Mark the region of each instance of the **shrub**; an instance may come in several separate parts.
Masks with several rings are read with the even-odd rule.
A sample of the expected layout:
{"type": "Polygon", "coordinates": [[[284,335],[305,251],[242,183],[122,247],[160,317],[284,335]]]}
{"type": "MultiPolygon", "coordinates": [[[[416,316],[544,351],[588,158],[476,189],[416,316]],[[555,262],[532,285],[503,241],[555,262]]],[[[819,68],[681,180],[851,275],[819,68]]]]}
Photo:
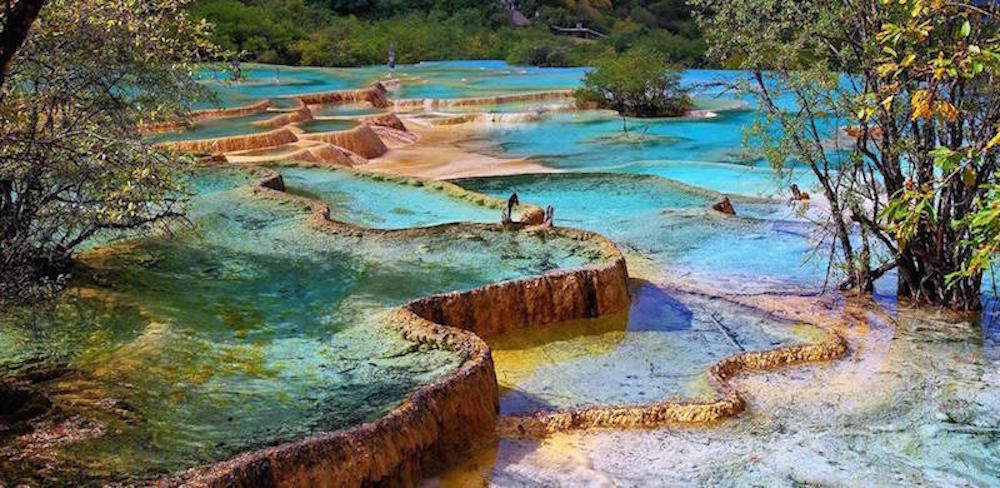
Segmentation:
{"type": "Polygon", "coordinates": [[[690,108],[692,102],[686,90],[681,86],[679,73],[671,69],[662,53],[652,49],[641,47],[632,49],[622,54],[603,58],[597,61],[595,68],[584,77],[583,86],[576,93],[578,100],[585,102],[596,102],[599,107],[616,111],[623,118],[623,130],[627,131],[627,123],[624,117],[667,117],[684,115],[690,108]]]}

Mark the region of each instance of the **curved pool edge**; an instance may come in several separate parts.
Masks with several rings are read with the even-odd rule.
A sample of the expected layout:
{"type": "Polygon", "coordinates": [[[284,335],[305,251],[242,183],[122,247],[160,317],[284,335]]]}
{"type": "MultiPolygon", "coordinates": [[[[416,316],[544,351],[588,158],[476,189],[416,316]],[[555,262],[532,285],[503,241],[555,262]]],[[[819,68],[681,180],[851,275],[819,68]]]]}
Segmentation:
{"type": "Polygon", "coordinates": [[[512,415],[501,418],[497,431],[501,437],[543,437],[560,432],[592,428],[649,428],[688,425],[709,425],[737,416],[746,409],[746,400],[737,388],[728,381],[739,375],[755,372],[773,370],[789,366],[832,361],[846,356],[848,349],[846,339],[828,328],[825,340],[819,343],[785,346],[769,350],[745,352],[728,357],[714,364],[709,370],[709,378],[718,392],[722,393],[722,398],[711,402],[665,401],[633,405],[584,407],[523,415],[512,415]]]}
{"type": "MultiPolygon", "coordinates": [[[[330,171],[347,173],[358,178],[404,186],[423,187],[442,194],[448,197],[488,209],[495,210],[499,212],[505,208],[508,202],[504,199],[469,190],[449,180],[438,180],[369,170],[362,167],[355,167],[327,164],[323,161],[289,159],[271,160],[256,165],[267,169],[276,168],[317,168],[330,171]]],[[[521,202],[516,213],[519,223],[530,226],[542,224],[545,217],[545,210],[539,206],[529,202],[521,202]]],[[[270,188],[280,190],[284,182],[275,180],[274,174],[268,177],[270,188]]],[[[360,229],[365,229],[370,232],[376,232],[381,229],[354,226],[360,229]]],[[[438,224],[424,227],[434,227],[447,224],[438,224]]],[[[396,232],[409,230],[405,229],[395,229],[396,232]]],[[[414,227],[410,229],[418,229],[423,227],[414,227]]],[[[603,238],[597,234],[593,235],[603,238]]]]}
{"type": "Polygon", "coordinates": [[[203,468],[190,470],[184,477],[161,480],[158,484],[194,486],[352,486],[381,483],[411,485],[457,460],[460,456],[499,437],[543,437],[559,432],[589,428],[643,428],[708,425],[742,414],[747,402],[730,380],[739,375],[802,364],[832,361],[848,355],[848,342],[828,324],[820,326],[827,334],[823,341],[741,353],[723,359],[709,368],[709,378],[723,398],[712,402],[664,401],[633,405],[584,407],[505,417],[499,416],[499,392],[490,347],[480,336],[620,312],[630,304],[626,258],[611,240],[592,232],[566,228],[553,230],[536,226],[460,223],[443,224],[431,227],[390,230],[372,229],[331,220],[325,203],[284,192],[282,176],[270,169],[254,168],[264,172],[252,190],[261,197],[296,204],[311,213],[310,224],[325,232],[362,237],[404,238],[433,231],[505,229],[522,232],[557,232],[597,241],[609,261],[593,266],[563,269],[532,277],[490,284],[470,290],[432,295],[411,301],[390,313],[390,324],[414,342],[457,352],[465,359],[456,371],[416,391],[386,416],[349,429],[314,435],[300,440],[252,452],[203,468]],[[505,314],[495,313],[497,303],[503,304],[505,314]]]}
{"type": "Polygon", "coordinates": [[[506,230],[514,232],[549,232],[580,239],[596,239],[608,261],[594,266],[563,269],[533,277],[490,284],[472,290],[435,295],[414,300],[390,312],[390,324],[413,342],[458,353],[463,359],[457,371],[417,390],[387,415],[356,427],[315,435],[273,447],[247,452],[227,461],[193,469],[180,476],[161,479],[154,483],[160,486],[354,486],[378,483],[413,484],[483,443],[495,438],[499,415],[499,390],[489,346],[480,336],[496,330],[539,325],[522,323],[523,314],[481,314],[483,300],[502,299],[545,325],[617,312],[629,306],[628,276],[624,257],[612,241],[590,232],[571,229],[551,229],[521,225],[454,223],[422,228],[391,230],[371,229],[331,220],[325,203],[286,193],[280,173],[257,167],[262,173],[253,186],[254,195],[298,205],[310,214],[309,223],[320,231],[357,236],[401,238],[446,230],[506,230]],[[545,307],[554,296],[571,306],[545,307]],[[431,319],[449,322],[441,325],[431,319]]]}

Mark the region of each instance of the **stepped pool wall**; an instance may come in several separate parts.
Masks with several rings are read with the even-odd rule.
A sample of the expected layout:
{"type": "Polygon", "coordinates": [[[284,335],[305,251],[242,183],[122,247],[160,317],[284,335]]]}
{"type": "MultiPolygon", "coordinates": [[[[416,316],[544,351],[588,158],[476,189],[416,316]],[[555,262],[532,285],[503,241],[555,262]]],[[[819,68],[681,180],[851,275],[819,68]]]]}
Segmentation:
{"type": "Polygon", "coordinates": [[[304,139],[320,141],[332,144],[348,150],[362,157],[369,159],[381,156],[388,152],[388,148],[374,131],[365,124],[352,129],[343,131],[319,133],[305,133],[300,136],[304,139]]]}
{"type": "Polygon", "coordinates": [[[494,105],[522,102],[537,101],[568,100],[573,98],[572,90],[554,90],[552,91],[545,91],[491,96],[448,99],[430,98],[402,99],[395,100],[392,104],[396,110],[403,111],[419,109],[432,109],[494,105]]]}
{"type": "Polygon", "coordinates": [[[155,123],[142,126],[139,130],[144,134],[151,134],[182,130],[189,126],[190,122],[196,122],[220,118],[224,118],[251,115],[264,112],[271,106],[271,102],[267,100],[264,100],[250,104],[237,107],[217,109],[208,109],[196,110],[191,113],[189,118],[189,122],[178,122],[178,121],[155,123]]]}
{"type": "MultiPolygon", "coordinates": [[[[632,406],[596,406],[501,418],[498,413],[498,385],[489,346],[483,337],[529,327],[543,326],[620,312],[629,305],[628,273],[624,256],[611,241],[593,232],[514,225],[506,228],[488,224],[447,224],[418,229],[376,230],[331,220],[329,206],[311,199],[289,194],[280,175],[271,172],[253,185],[256,196],[291,203],[310,213],[310,225],[324,232],[376,239],[404,239],[432,232],[473,229],[559,235],[597,243],[605,256],[600,264],[559,270],[532,277],[491,284],[466,291],[439,294],[416,299],[392,311],[388,320],[404,337],[423,346],[457,352],[463,359],[458,369],[415,392],[385,416],[357,427],[321,434],[250,453],[158,483],[197,486],[350,486],[376,484],[414,484],[470,449],[498,434],[505,436],[543,436],[563,430],[599,427],[627,428],[709,423],[741,413],[746,403],[728,380],[740,373],[841,357],[848,351],[842,338],[831,331],[824,342],[736,354],[711,366],[710,377],[724,397],[716,402],[657,402],[632,406]]],[[[165,144],[175,150],[208,153],[246,151],[286,145],[303,139],[320,141],[353,151],[366,158],[378,157],[389,150],[376,132],[366,125],[346,131],[306,135],[284,128],[262,134],[165,144]]],[[[397,100],[395,108],[480,105],[484,104],[570,98],[569,92],[549,92],[455,100],[397,100]]],[[[369,88],[298,96],[303,104],[356,103],[362,100],[380,108],[388,105],[384,88],[377,84],[369,88]]],[[[264,122],[285,125],[310,110],[305,107],[264,122]]],[[[398,117],[381,116],[367,123],[397,129],[398,117]]],[[[440,184],[448,192],[458,192],[448,184],[440,184]]],[[[537,224],[535,211],[527,220],[537,224]]],[[[491,207],[501,200],[494,198],[487,202],[491,207]]]]}
{"type": "Polygon", "coordinates": [[[286,127],[262,133],[209,139],[161,143],[164,147],[172,151],[206,154],[218,154],[259,149],[284,145],[298,141],[299,137],[291,130],[286,127]]]}
{"type": "MultiPolygon", "coordinates": [[[[181,479],[161,480],[167,484],[200,486],[352,486],[375,484],[415,484],[426,474],[438,470],[475,446],[494,437],[498,420],[499,394],[489,346],[479,337],[503,329],[561,322],[617,312],[629,305],[628,278],[624,258],[613,243],[593,233],[568,229],[526,228],[516,224],[510,231],[553,233],[596,242],[608,261],[594,266],[562,270],[535,277],[493,284],[468,291],[431,296],[410,302],[392,313],[391,322],[410,341],[459,353],[465,359],[457,371],[421,389],[387,415],[375,421],[350,429],[324,434],[243,455],[203,470],[194,470],[181,479]],[[523,314],[495,314],[497,302],[521,310],[523,314]],[[499,300],[483,311],[483,300],[499,300]],[[554,299],[564,306],[546,306],[554,299]],[[538,324],[521,322],[525,319],[538,320],[538,324]]],[[[497,224],[448,224],[426,228],[395,230],[374,230],[329,220],[329,208],[320,202],[285,193],[281,176],[274,172],[256,183],[255,194],[292,203],[311,213],[311,224],[324,232],[379,238],[404,239],[431,231],[438,232],[453,229],[497,229],[497,224]]]]}
{"type": "MultiPolygon", "coordinates": [[[[384,418],[351,429],[325,434],[244,455],[189,474],[177,482],[192,486],[351,486],[375,484],[414,484],[474,447],[499,435],[507,437],[544,436],[555,432],[586,428],[644,428],[683,424],[707,424],[740,414],[747,403],[728,380],[739,374],[804,363],[833,360],[847,354],[846,341],[830,330],[825,341],[736,354],[711,366],[710,377],[724,397],[714,402],[665,401],[633,406],[596,406],[501,418],[498,414],[499,394],[489,346],[483,337],[520,328],[542,326],[619,312],[629,306],[628,277],[625,259],[615,244],[597,234],[572,229],[518,228],[525,232],[555,232],[597,242],[608,260],[604,264],[556,271],[539,276],[488,285],[463,292],[446,293],[413,300],[392,313],[392,324],[410,340],[461,353],[465,359],[459,370],[419,390],[384,418]],[[496,313],[498,303],[505,313],[496,313]]],[[[284,192],[282,176],[273,173],[257,183],[256,194],[298,204],[312,215],[312,225],[327,232],[386,238],[407,238],[433,229],[462,228],[497,228],[489,224],[448,224],[420,229],[374,230],[330,220],[327,205],[284,192]]]]}
{"type": "Polygon", "coordinates": [[[390,102],[386,96],[387,91],[381,83],[376,82],[366,88],[351,90],[341,90],[295,96],[300,100],[307,105],[334,104],[354,104],[366,102],[377,108],[385,108],[390,106],[390,102]]]}

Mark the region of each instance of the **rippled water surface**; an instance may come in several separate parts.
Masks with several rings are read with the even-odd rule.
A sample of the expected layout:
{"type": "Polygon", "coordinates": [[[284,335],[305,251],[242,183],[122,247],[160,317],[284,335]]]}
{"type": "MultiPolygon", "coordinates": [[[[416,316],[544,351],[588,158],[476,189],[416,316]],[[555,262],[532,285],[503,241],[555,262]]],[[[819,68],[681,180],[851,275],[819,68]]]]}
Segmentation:
{"type": "Polygon", "coordinates": [[[599,405],[633,405],[670,399],[712,401],[720,397],[708,380],[707,371],[715,362],[745,350],[762,350],[780,346],[822,340],[822,333],[815,327],[778,321],[724,302],[665,291],[647,282],[636,282],[631,291],[633,299],[631,308],[625,313],[593,320],[578,321],[549,328],[537,328],[490,338],[501,393],[500,414],[519,414],[563,408],[599,405]]]}

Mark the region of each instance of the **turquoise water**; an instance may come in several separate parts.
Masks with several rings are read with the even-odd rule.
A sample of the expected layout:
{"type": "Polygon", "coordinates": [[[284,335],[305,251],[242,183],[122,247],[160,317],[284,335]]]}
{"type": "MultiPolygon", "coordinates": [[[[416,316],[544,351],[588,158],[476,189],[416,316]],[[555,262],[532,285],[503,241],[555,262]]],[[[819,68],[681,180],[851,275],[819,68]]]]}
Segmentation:
{"type": "Polygon", "coordinates": [[[501,154],[534,158],[546,166],[571,171],[612,171],[658,175],[720,192],[750,196],[767,196],[786,195],[789,183],[795,182],[804,190],[816,192],[814,176],[805,168],[792,166],[791,174],[779,179],[768,164],[753,152],[743,149],[744,129],[753,122],[755,115],[748,111],[721,112],[717,117],[705,119],[677,119],[633,120],[629,122],[631,138],[622,133],[622,121],[605,112],[584,111],[549,114],[541,123],[491,127],[484,130],[483,136],[491,140],[501,154]]]}
{"type": "Polygon", "coordinates": [[[203,82],[213,93],[217,99],[199,102],[199,108],[206,108],[220,104],[224,106],[240,106],[266,99],[273,99],[281,106],[281,98],[293,95],[363,87],[370,82],[371,74],[368,70],[350,70],[319,68],[307,68],[246,64],[241,67],[243,80],[235,83],[230,81],[230,73],[206,68],[201,74],[203,82]]]}
{"type": "MultiPolygon", "coordinates": [[[[216,102],[226,106],[244,105],[265,99],[276,99],[309,93],[360,88],[384,79],[390,74],[402,82],[402,87],[389,93],[392,98],[455,98],[494,95],[569,88],[577,85],[585,70],[581,68],[540,68],[508,65],[501,61],[441,61],[407,65],[398,65],[394,71],[382,66],[355,68],[305,68],[249,64],[242,66],[244,80],[238,83],[229,82],[227,73],[206,68],[202,75],[203,80],[216,96],[216,102]]],[[[203,101],[198,105],[202,108],[213,105],[212,101],[203,101]]]]}
{"type": "Polygon", "coordinates": [[[633,301],[629,312],[615,316],[517,332],[490,338],[501,392],[500,411],[505,415],[592,405],[635,405],[668,399],[715,401],[719,396],[707,378],[707,371],[716,362],[744,350],[761,350],[791,344],[815,341],[822,337],[818,329],[807,326],[792,327],[789,323],[775,320],[731,304],[715,302],[706,298],[667,292],[649,283],[639,282],[631,290],[633,301]]]}
{"type": "Polygon", "coordinates": [[[500,222],[500,210],[485,207],[447,194],[443,191],[427,187],[388,181],[380,181],[344,170],[340,171],[316,168],[278,168],[284,179],[288,191],[316,198],[328,204],[331,209],[331,219],[374,228],[396,229],[427,226],[450,222],[500,222]]]}
{"type": "Polygon", "coordinates": [[[269,119],[279,114],[268,112],[261,112],[252,115],[214,119],[198,122],[186,129],[179,131],[158,133],[149,138],[155,142],[170,142],[209,139],[266,132],[274,128],[256,127],[254,123],[269,119]]]}
{"type": "Polygon", "coordinates": [[[555,109],[562,109],[565,105],[574,103],[572,99],[555,99],[547,100],[505,103],[484,105],[468,105],[452,107],[441,107],[433,110],[437,112],[450,113],[504,113],[545,112],[555,109]]]}
{"type": "Polygon", "coordinates": [[[354,116],[371,115],[383,113],[383,109],[376,108],[366,104],[346,104],[344,105],[324,105],[317,108],[313,109],[313,115],[318,117],[335,116],[354,116]]]}
{"type": "MultiPolygon", "coordinates": [[[[241,172],[217,170],[197,174],[190,226],[177,229],[172,239],[152,238],[84,255],[72,292],[49,315],[32,319],[6,310],[0,322],[0,372],[17,375],[38,368],[65,367],[65,371],[37,384],[63,412],[38,433],[62,440],[38,452],[25,450],[16,436],[0,440],[0,483],[30,480],[43,470],[54,484],[147,478],[231,457],[236,453],[378,418],[418,388],[454,370],[462,358],[411,343],[386,326],[382,317],[390,308],[420,296],[594,263],[601,253],[583,241],[498,231],[433,230],[422,236],[355,238],[322,234],[310,228],[300,206],[260,200],[244,187],[252,178],[241,172]]],[[[881,319],[852,329],[852,358],[819,368],[801,368],[741,380],[755,389],[748,416],[715,429],[588,434],[587,460],[539,460],[530,455],[537,447],[505,441],[492,463],[498,485],[717,483],[738,479],[745,484],[852,483],[859,472],[874,483],[997,484],[998,326],[994,307],[978,323],[898,310],[888,301],[895,324],[881,319]]],[[[807,216],[783,202],[792,181],[816,195],[812,177],[799,166],[789,178],[777,178],[756,152],[743,150],[743,130],[756,117],[737,99],[714,88],[697,93],[699,107],[719,111],[713,119],[629,120],[631,137],[622,137],[621,120],[602,111],[546,114],[539,122],[482,129],[476,136],[492,141],[498,154],[527,157],[564,173],[460,180],[461,186],[502,198],[517,190],[523,202],[554,206],[556,224],[597,231],[613,239],[629,257],[629,266],[670,283],[730,293],[798,293],[818,290],[824,282],[824,248],[807,216]],[[738,217],[725,217],[709,210],[719,191],[733,195],[738,217]]],[[[704,372],[711,363],[736,352],[816,340],[815,328],[790,324],[720,300],[667,291],[648,282],[635,282],[631,309],[615,316],[489,337],[502,390],[502,414],[594,404],[634,403],[671,398],[712,400],[704,372]]],[[[379,180],[347,171],[279,167],[289,191],[327,202],[333,219],[383,230],[428,226],[454,221],[493,222],[500,213],[432,188],[379,180]]],[[[457,98],[576,87],[585,70],[524,68],[490,60],[400,65],[393,73],[403,84],[389,93],[392,98],[457,98]]],[[[268,99],[280,108],[294,107],[292,95],[365,86],[389,73],[385,67],[350,69],[290,68],[246,65],[247,79],[236,85],[205,79],[228,107],[268,99]]],[[[275,113],[211,121],[157,140],[197,139],[256,132],[250,123],[275,113]]],[[[742,76],[732,72],[688,71],[682,80],[689,85],[742,76]]],[[[376,111],[363,106],[322,107],[321,115],[354,116],[376,111]]],[[[506,112],[532,110],[537,104],[522,103],[452,110],[506,112]]],[[[311,131],[341,130],[353,122],[324,120],[306,124],[311,131]]]]}
{"type": "MultiPolygon", "coordinates": [[[[37,384],[63,413],[50,429],[80,431],[81,439],[45,449],[56,457],[2,457],[0,471],[8,481],[28,478],[45,464],[56,466],[50,480],[128,479],[160,475],[227,458],[245,450],[359,424],[380,417],[417,388],[453,371],[462,359],[453,353],[416,346],[383,324],[383,314],[393,306],[421,296],[533,275],[557,268],[581,266],[603,258],[601,251],[582,241],[514,232],[439,229],[420,236],[356,238],[323,234],[311,229],[300,206],[258,199],[244,186],[249,178],[237,172],[205,170],[193,181],[196,192],[189,213],[194,228],[178,230],[172,239],[152,238],[83,256],[74,287],[51,314],[32,319],[10,312],[0,324],[0,344],[31,347],[5,348],[0,355],[0,366],[9,374],[60,363],[67,371],[37,384]]],[[[5,451],[20,441],[8,438],[0,450],[5,451]]],[[[363,193],[363,179],[355,187],[363,193]]]]}
{"type": "Polygon", "coordinates": [[[521,199],[544,207],[550,205],[554,207],[556,224],[594,230],[613,239],[622,249],[652,260],[664,271],[676,277],[697,282],[702,285],[731,292],[790,291],[814,290],[823,282],[825,262],[804,262],[815,243],[810,240],[811,227],[784,204],[735,200],[734,205],[741,216],[729,218],[708,209],[717,196],[684,187],[655,176],[606,173],[572,173],[468,179],[455,181],[462,187],[496,196],[517,191],[521,199]]]}
{"type": "Polygon", "coordinates": [[[330,132],[347,130],[359,126],[358,122],[352,120],[336,119],[314,119],[300,124],[300,127],[307,132],[330,132]]]}
{"type": "Polygon", "coordinates": [[[523,66],[511,66],[503,61],[456,61],[426,62],[415,65],[398,66],[392,74],[402,82],[402,86],[390,94],[395,98],[450,98],[471,97],[561,89],[577,85],[585,72],[585,68],[542,68],[523,66]]]}

